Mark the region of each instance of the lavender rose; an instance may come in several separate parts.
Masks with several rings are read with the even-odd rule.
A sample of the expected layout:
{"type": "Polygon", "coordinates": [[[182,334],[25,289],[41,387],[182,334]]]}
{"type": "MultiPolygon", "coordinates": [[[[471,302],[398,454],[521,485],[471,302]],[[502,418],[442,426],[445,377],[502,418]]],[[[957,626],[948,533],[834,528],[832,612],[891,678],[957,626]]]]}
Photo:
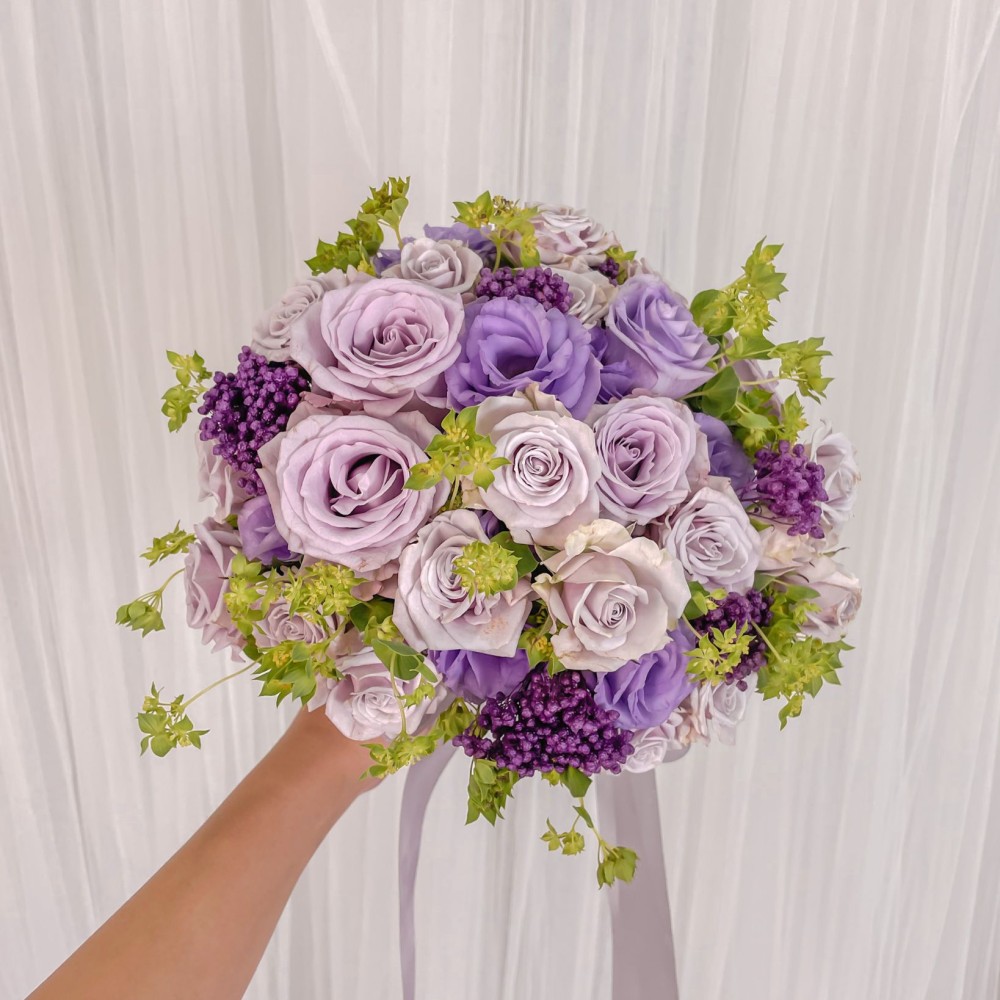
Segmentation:
{"type": "Polygon", "coordinates": [[[860,609],[862,594],[860,581],[828,556],[817,556],[809,564],[786,575],[785,580],[790,583],[806,586],[816,591],[818,596],[809,600],[818,606],[818,611],[809,612],[802,633],[819,638],[824,642],[835,642],[841,640],[860,609]]]}
{"type": "Polygon", "coordinates": [[[597,520],[569,534],[564,549],[544,562],[550,572],[535,579],[534,588],[561,629],[551,638],[554,651],[566,667],[606,673],[665,645],[690,596],[681,565],[649,539],[632,538],[623,526],[608,520],[597,520]]]}
{"type": "Polygon", "coordinates": [[[438,406],[441,402],[440,376],[457,360],[463,319],[462,301],[456,294],[441,292],[425,283],[387,278],[327,292],[322,298],[318,323],[296,323],[291,335],[290,356],[309,372],[315,385],[339,399],[364,407],[367,412],[383,416],[399,410],[415,397],[438,406]]]}
{"type": "Polygon", "coordinates": [[[466,309],[466,323],[459,359],[446,373],[449,404],[457,409],[478,404],[491,397],[506,396],[533,383],[559,398],[572,415],[582,419],[596,400],[600,382],[600,365],[592,351],[590,334],[577,319],[554,309],[548,311],[534,299],[518,296],[476,301],[466,309]]]}
{"type": "Polygon", "coordinates": [[[665,722],[696,686],[687,675],[688,658],[685,653],[694,647],[694,640],[688,630],[682,628],[673,631],[667,644],[660,649],[646,654],[613,671],[601,674],[594,691],[594,699],[601,708],[619,711],[618,724],[627,729],[636,730],[658,726],[665,722]]]}
{"type": "Polygon", "coordinates": [[[675,710],[662,725],[633,732],[632,740],[634,751],[624,764],[623,769],[632,773],[643,773],[652,769],[659,765],[677,760],[684,756],[690,748],[690,744],[679,742],[678,733],[684,722],[684,717],[679,710],[675,710]]]}
{"type": "Polygon", "coordinates": [[[237,526],[243,552],[247,559],[258,560],[266,565],[276,562],[287,562],[293,558],[285,540],[277,528],[273,511],[267,495],[250,498],[242,507],[237,516],[237,526]]]}
{"type": "Polygon", "coordinates": [[[832,432],[831,428],[824,421],[808,447],[809,459],[821,465],[824,470],[824,486],[828,500],[820,502],[822,526],[828,546],[835,545],[837,538],[852,513],[860,480],[860,476],[854,446],[844,434],[832,432]]]}
{"type": "Polygon", "coordinates": [[[527,578],[518,582],[514,589],[491,595],[467,592],[457,574],[454,564],[471,542],[488,542],[488,537],[475,513],[469,510],[455,510],[440,515],[419,531],[415,540],[403,550],[400,558],[393,620],[408,643],[418,649],[462,649],[478,652],[491,652],[504,657],[513,656],[531,605],[531,584],[527,578]]]}
{"type": "Polygon", "coordinates": [[[510,694],[524,679],[531,669],[526,652],[519,649],[510,658],[489,653],[457,649],[430,653],[428,658],[440,674],[446,686],[461,697],[477,702],[504,694],[510,694]]]}
{"type": "Polygon", "coordinates": [[[753,527],[743,507],[725,479],[711,479],[710,484],[697,492],[671,516],[664,546],[683,566],[688,575],[711,590],[717,588],[744,593],[750,588],[761,557],[762,543],[759,534],[753,527]]]}
{"type": "Polygon", "coordinates": [[[406,243],[402,246],[399,264],[383,270],[383,278],[399,277],[422,282],[439,290],[452,292],[473,299],[472,290],[484,265],[481,257],[465,244],[455,240],[437,240],[421,238],[406,243]]]}
{"type": "Polygon", "coordinates": [[[418,413],[401,413],[383,420],[363,414],[312,415],[271,440],[259,452],[263,464],[260,472],[278,528],[292,550],[314,558],[338,562],[362,574],[379,568],[397,557],[444,500],[447,483],[430,490],[408,490],[403,487],[413,465],[428,460],[424,448],[434,433],[433,427],[418,413]]]}
{"type": "Polygon", "coordinates": [[[467,245],[489,264],[496,256],[496,249],[486,230],[472,228],[463,223],[457,222],[447,226],[434,227],[426,224],[423,228],[425,237],[436,241],[451,240],[457,241],[467,245]]]}
{"type": "Polygon", "coordinates": [[[196,539],[189,548],[184,563],[184,581],[187,607],[186,618],[189,627],[201,630],[203,643],[210,645],[216,651],[232,647],[236,657],[244,639],[233,622],[224,599],[229,587],[228,576],[235,549],[239,547],[240,541],[238,534],[224,522],[208,519],[193,528],[196,539]]]}
{"type": "Polygon", "coordinates": [[[606,516],[627,523],[645,524],[666,514],[707,482],[709,462],[706,438],[697,425],[690,409],[682,403],[670,399],[647,396],[632,396],[609,405],[594,407],[591,417],[601,469],[597,484],[601,507],[606,516]]]}
{"type": "Polygon", "coordinates": [[[598,501],[594,486],[600,470],[592,429],[585,424],[574,419],[554,397],[530,387],[526,392],[510,397],[489,399],[481,405],[477,417],[477,432],[489,436],[495,447],[496,455],[510,462],[496,470],[494,483],[482,493],[483,503],[509,528],[516,541],[559,547],[571,531],[594,519],[598,512],[598,501]]]}
{"type": "Polygon", "coordinates": [[[262,648],[274,646],[286,641],[310,643],[320,642],[327,634],[322,627],[298,614],[291,613],[288,601],[280,600],[272,603],[264,617],[257,625],[259,633],[256,637],[257,645],[262,648]]]}
{"type": "Polygon", "coordinates": [[[685,301],[663,282],[651,276],[640,275],[629,279],[619,289],[606,318],[606,341],[603,345],[601,401],[626,395],[636,388],[648,389],[656,395],[679,398],[695,390],[709,380],[715,372],[708,365],[715,352],[712,343],[694,321],[685,301]]]}
{"type": "Polygon", "coordinates": [[[694,413],[694,419],[707,438],[710,470],[711,475],[730,479],[733,487],[737,492],[748,484],[753,475],[753,465],[743,448],[734,438],[729,428],[722,420],[705,413],[694,413]]]}
{"type": "Polygon", "coordinates": [[[222,521],[239,510],[240,506],[248,499],[249,495],[239,484],[239,479],[242,474],[220,455],[215,453],[214,449],[220,446],[213,440],[203,441],[199,439],[197,443],[198,453],[198,480],[200,491],[199,500],[211,500],[214,504],[213,516],[217,520],[222,521]]]}
{"type": "Polygon", "coordinates": [[[584,212],[568,206],[544,204],[538,206],[536,217],[532,221],[535,230],[540,258],[544,264],[558,264],[574,258],[581,258],[588,264],[598,264],[609,249],[617,243],[617,238],[584,212]]]}
{"type": "MultiPolygon", "coordinates": [[[[345,676],[339,681],[319,680],[316,694],[310,703],[312,710],[323,706],[329,719],[349,739],[362,742],[395,738],[402,731],[399,703],[394,693],[392,679],[388,671],[371,649],[366,647],[357,652],[337,656],[337,668],[345,676]]],[[[419,733],[443,706],[448,694],[439,684],[435,697],[405,707],[403,712],[408,733],[419,733]]],[[[397,680],[396,685],[401,695],[412,695],[423,679],[419,675],[411,680],[397,680]]]]}
{"type": "Polygon", "coordinates": [[[350,266],[346,272],[336,270],[311,277],[292,286],[284,295],[278,304],[264,314],[254,327],[254,337],[251,343],[252,350],[273,362],[284,362],[290,358],[289,349],[292,329],[296,323],[318,321],[319,303],[323,295],[331,289],[342,288],[356,281],[369,281],[371,277],[350,266]]]}
{"type": "Polygon", "coordinates": [[[563,279],[569,286],[572,298],[568,314],[578,318],[584,327],[593,327],[606,316],[617,291],[617,286],[612,284],[605,275],[575,261],[573,266],[562,268],[552,268],[552,273],[563,279]]]}
{"type": "Polygon", "coordinates": [[[735,684],[723,683],[715,686],[703,684],[694,691],[691,697],[693,729],[700,741],[707,742],[714,740],[729,746],[735,745],[736,739],[735,731],[737,726],[744,718],[751,693],[749,689],[743,691],[735,684]]]}

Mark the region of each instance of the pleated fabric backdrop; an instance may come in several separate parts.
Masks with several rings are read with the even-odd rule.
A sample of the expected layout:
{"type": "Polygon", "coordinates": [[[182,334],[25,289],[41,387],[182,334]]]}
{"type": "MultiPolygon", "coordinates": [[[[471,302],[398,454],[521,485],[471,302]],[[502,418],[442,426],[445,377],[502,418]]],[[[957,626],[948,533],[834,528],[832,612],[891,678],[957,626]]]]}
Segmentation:
{"type": "MultiPolygon", "coordinates": [[[[290,717],[240,682],[198,703],[198,721],[212,730],[202,750],[139,760],[134,714],[151,681],[188,694],[225,670],[183,627],[179,593],[167,600],[170,629],[143,641],[113,625],[114,608],[152,582],[135,557],[152,535],[196,516],[193,432],[169,437],[157,400],[169,380],[163,349],[198,350],[225,368],[261,310],[282,292],[319,236],[334,234],[371,184],[391,172],[413,175],[411,223],[446,220],[451,200],[491,190],[588,207],[687,292],[729,280],[760,235],[781,242],[790,291],[779,307],[779,333],[824,336],[835,353],[828,415],[857,442],[865,478],[849,559],[867,587],[844,677],[781,734],[771,705],[757,705],[733,748],[697,749],[658,775],[682,997],[694,1000],[987,1000],[1000,987],[1000,720],[997,372],[1000,365],[1000,11],[995,0],[746,0],[359,3],[324,0],[0,0],[0,595],[0,995],[21,997],[100,923],[185,839],[274,740],[290,717]]],[[[500,829],[463,828],[464,773],[453,761],[430,807],[417,886],[419,995],[428,998],[608,998],[611,979],[607,890],[597,893],[589,860],[550,857],[536,838],[564,803],[547,788],[524,788],[500,829]]],[[[400,782],[358,803],[327,841],[299,886],[248,995],[254,998],[398,997],[395,858],[400,782]]]]}

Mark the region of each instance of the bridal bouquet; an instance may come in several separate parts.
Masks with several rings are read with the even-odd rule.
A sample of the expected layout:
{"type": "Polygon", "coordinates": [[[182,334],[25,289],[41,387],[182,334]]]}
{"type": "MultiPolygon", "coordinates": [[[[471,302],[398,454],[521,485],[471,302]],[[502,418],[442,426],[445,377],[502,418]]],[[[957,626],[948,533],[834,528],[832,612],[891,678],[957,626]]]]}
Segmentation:
{"type": "MultiPolygon", "coordinates": [[[[370,750],[374,777],[394,772],[452,743],[469,756],[469,818],[496,822],[517,782],[536,774],[570,791],[577,820],[564,831],[550,823],[542,838],[552,851],[579,853],[588,827],[596,837],[599,885],[633,878],[636,853],[602,839],[584,800],[594,773],[647,770],[697,743],[731,743],[753,692],[778,703],[781,726],[838,674],[845,630],[860,604],[859,582],[835,561],[838,535],[851,511],[859,476],[851,443],[825,425],[808,433],[802,398],[819,400],[827,387],[822,338],[775,343],[769,304],[786,290],[773,262],[780,246],[758,243],[735,281],[686,300],[602,225],[569,207],[521,204],[486,193],[457,207],[454,223],[400,236],[409,182],[394,178],[377,188],[333,243],[319,242],[311,273],[260,319],[231,372],[210,372],[201,356],[167,352],[177,380],[162,398],[171,431],[179,429],[197,407],[199,480],[212,514],[189,531],[177,525],[142,554],[151,564],[182,552],[187,624],[241,665],[212,685],[249,672],[265,696],[296,698],[370,750]]],[[[187,710],[196,697],[167,699],[154,685],[138,716],[142,749],[158,754],[202,742],[187,710]]],[[[117,621],[144,634],[161,628],[164,586],[120,607],[117,621]]]]}

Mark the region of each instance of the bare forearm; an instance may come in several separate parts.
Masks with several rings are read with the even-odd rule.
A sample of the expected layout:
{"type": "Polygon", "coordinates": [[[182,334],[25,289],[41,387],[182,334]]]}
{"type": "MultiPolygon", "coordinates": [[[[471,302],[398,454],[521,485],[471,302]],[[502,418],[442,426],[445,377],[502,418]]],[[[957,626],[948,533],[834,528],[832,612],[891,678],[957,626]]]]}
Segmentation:
{"type": "Polygon", "coordinates": [[[182,996],[220,1000],[242,997],[298,877],[334,822],[364,787],[358,777],[367,765],[367,751],[342,737],[320,713],[302,714],[278,743],[179,852],[28,999],[45,1000],[135,995],[137,987],[148,1000],[182,996]],[[150,975],[150,970],[169,968],[171,976],[150,975]]]}

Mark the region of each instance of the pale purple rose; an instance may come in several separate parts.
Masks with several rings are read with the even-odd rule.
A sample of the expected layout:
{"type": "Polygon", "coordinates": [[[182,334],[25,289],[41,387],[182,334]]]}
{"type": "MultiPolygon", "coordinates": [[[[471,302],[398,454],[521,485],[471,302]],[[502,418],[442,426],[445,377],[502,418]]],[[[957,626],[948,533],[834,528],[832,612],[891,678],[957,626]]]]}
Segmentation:
{"type": "Polygon", "coordinates": [[[243,552],[247,559],[259,561],[266,565],[276,562],[284,562],[291,561],[293,557],[284,538],[278,530],[270,501],[265,494],[249,499],[241,508],[237,517],[237,525],[243,552]]]}
{"type": "Polygon", "coordinates": [[[821,522],[827,545],[832,547],[852,513],[860,480],[860,475],[854,446],[843,433],[835,433],[827,423],[822,421],[808,447],[808,457],[822,466],[824,470],[824,487],[828,500],[820,502],[821,522]]]}
{"type": "Polygon", "coordinates": [[[606,318],[605,343],[597,345],[603,361],[601,401],[626,395],[635,389],[646,389],[659,396],[679,398],[697,389],[714,375],[709,363],[716,352],[712,343],[694,321],[685,301],[665,283],[649,275],[639,275],[628,280],[619,289],[606,318]]]}
{"type": "Polygon", "coordinates": [[[690,743],[681,743],[678,734],[684,724],[684,714],[677,708],[661,726],[634,731],[632,738],[634,753],[623,763],[623,769],[631,773],[643,773],[652,769],[661,764],[673,762],[684,756],[690,748],[690,743]]]}
{"type": "Polygon", "coordinates": [[[729,428],[724,421],[705,413],[698,412],[693,415],[696,422],[707,438],[710,469],[711,475],[728,478],[737,492],[748,484],[753,475],[753,465],[743,448],[735,439],[729,428]]]}
{"type": "MultiPolygon", "coordinates": [[[[328,718],[349,739],[362,742],[384,739],[391,740],[401,733],[401,722],[399,702],[394,694],[392,677],[370,648],[364,647],[360,651],[336,656],[336,668],[344,675],[342,680],[317,679],[317,691],[310,704],[311,709],[323,707],[328,718]]],[[[439,682],[433,697],[405,707],[403,711],[408,734],[420,734],[450,699],[446,690],[439,682]]],[[[396,686],[402,696],[413,694],[424,678],[419,675],[410,680],[396,680],[396,686]]]]}
{"type": "Polygon", "coordinates": [[[535,230],[540,258],[543,264],[559,264],[575,258],[581,258],[588,263],[599,263],[604,257],[608,249],[617,244],[617,237],[583,211],[567,206],[542,204],[537,207],[537,213],[532,222],[535,230]]]}
{"type": "Polygon", "coordinates": [[[198,468],[199,500],[212,500],[214,506],[213,517],[221,522],[237,511],[250,495],[238,484],[239,477],[243,475],[213,450],[219,445],[213,440],[203,441],[199,439],[196,443],[198,451],[198,468]]]}
{"type": "Polygon", "coordinates": [[[569,286],[572,298],[568,314],[577,317],[586,328],[593,327],[605,317],[617,292],[618,286],[611,283],[606,276],[578,261],[574,261],[571,266],[562,268],[553,267],[551,272],[566,281],[569,286]]]}
{"type": "Polygon", "coordinates": [[[679,628],[670,633],[670,641],[662,648],[646,654],[613,671],[601,674],[594,691],[594,697],[599,707],[619,712],[618,724],[626,729],[637,730],[658,726],[664,723],[695,687],[687,673],[689,659],[686,654],[695,644],[692,636],[686,628],[679,628]]]}
{"type": "Polygon", "coordinates": [[[424,237],[434,240],[452,240],[461,242],[466,244],[488,263],[495,259],[496,249],[486,230],[472,228],[463,223],[457,222],[447,226],[436,227],[428,225],[423,226],[424,237]]]}
{"type": "Polygon", "coordinates": [[[740,502],[726,480],[712,478],[709,485],[697,492],[671,516],[663,546],[683,565],[688,576],[701,583],[710,590],[719,588],[744,594],[751,586],[761,558],[762,542],[740,502]]]}
{"type": "Polygon", "coordinates": [[[278,600],[271,604],[263,619],[256,626],[260,633],[255,636],[257,644],[260,648],[268,648],[286,641],[313,643],[320,641],[328,634],[322,627],[298,614],[291,613],[288,602],[284,600],[278,600]]]}
{"type": "Polygon", "coordinates": [[[736,727],[744,718],[751,694],[750,690],[741,690],[737,684],[722,683],[717,685],[702,684],[691,694],[691,737],[707,744],[714,740],[729,746],[736,745],[736,727]]]}
{"type": "Polygon", "coordinates": [[[862,594],[860,580],[849,573],[829,556],[817,556],[808,564],[787,574],[784,578],[787,583],[809,587],[818,593],[810,602],[818,606],[818,610],[807,613],[807,620],[801,631],[806,635],[816,637],[825,642],[835,642],[843,638],[848,628],[860,609],[862,594]]]}
{"type": "Polygon", "coordinates": [[[546,604],[559,629],[551,640],[556,655],[567,667],[606,673],[665,645],[687,603],[690,591],[680,564],[649,539],[632,538],[624,527],[608,520],[598,520],[571,533],[563,549],[544,562],[549,572],[535,579],[534,588],[546,604]]]}
{"type": "Polygon", "coordinates": [[[229,586],[228,576],[235,550],[239,548],[240,540],[236,531],[223,522],[208,519],[194,527],[195,540],[188,549],[184,564],[184,580],[186,600],[186,618],[188,626],[201,631],[202,641],[217,651],[231,647],[235,658],[243,644],[243,638],[233,622],[225,601],[229,586]]]}
{"type": "Polygon", "coordinates": [[[440,291],[421,282],[387,278],[327,292],[321,301],[318,323],[299,323],[292,330],[290,356],[310,373],[315,386],[346,402],[364,406],[366,411],[383,417],[411,403],[414,396],[436,406],[443,402],[439,377],[454,364],[459,354],[459,341],[464,315],[459,295],[440,291]]]}
{"type": "Polygon", "coordinates": [[[814,539],[807,535],[789,535],[785,525],[768,525],[759,533],[762,544],[762,552],[758,571],[776,577],[784,577],[790,572],[801,569],[817,556],[816,544],[825,544],[825,539],[820,540],[814,539]]]}
{"type": "Polygon", "coordinates": [[[594,488],[600,469],[593,432],[589,426],[573,418],[556,398],[529,386],[527,392],[508,397],[487,399],[477,413],[477,432],[492,439],[497,457],[507,458],[509,464],[496,469],[494,483],[482,492],[483,503],[508,527],[516,541],[554,547],[560,546],[571,531],[592,520],[598,515],[598,498],[594,488]]]}
{"type": "Polygon", "coordinates": [[[525,650],[517,650],[513,656],[508,657],[462,649],[432,652],[428,657],[449,689],[465,699],[480,702],[488,698],[511,693],[524,679],[531,669],[525,650]]]}
{"type": "Polygon", "coordinates": [[[264,314],[254,327],[254,337],[251,343],[252,350],[273,362],[284,362],[290,358],[289,348],[292,330],[298,322],[318,321],[318,304],[323,295],[331,289],[342,288],[354,282],[371,280],[369,276],[350,266],[346,272],[336,270],[311,277],[292,286],[275,306],[264,314]]]}
{"type": "Polygon", "coordinates": [[[637,395],[593,408],[590,418],[593,427],[601,470],[597,485],[602,512],[615,520],[642,525],[661,517],[684,501],[691,493],[706,484],[709,471],[709,458],[706,438],[696,423],[691,410],[681,402],[665,398],[637,395]]]}
{"type": "Polygon", "coordinates": [[[475,513],[469,510],[456,510],[441,514],[423,528],[400,555],[397,588],[393,619],[405,640],[416,649],[462,649],[513,656],[532,601],[531,581],[525,577],[511,590],[491,595],[467,592],[457,575],[454,564],[470,543],[489,541],[475,513]]]}
{"type": "Polygon", "coordinates": [[[458,361],[446,373],[449,403],[457,409],[478,404],[491,397],[507,396],[534,383],[560,400],[575,417],[583,419],[596,399],[600,383],[600,365],[592,350],[590,333],[577,319],[554,309],[548,311],[534,299],[517,296],[476,301],[466,308],[466,323],[458,361]]]}
{"type": "Polygon", "coordinates": [[[422,238],[405,243],[401,249],[399,263],[382,271],[383,278],[400,277],[404,279],[418,281],[440,290],[459,294],[469,302],[475,298],[474,287],[484,266],[482,258],[468,246],[458,241],[422,238]]]}
{"type": "Polygon", "coordinates": [[[363,575],[396,558],[443,502],[448,488],[446,482],[426,491],[403,488],[413,466],[428,459],[424,450],[435,429],[418,413],[399,413],[383,420],[363,414],[312,415],[260,448],[260,474],[273,510],[277,526],[292,551],[345,565],[363,575]]]}

